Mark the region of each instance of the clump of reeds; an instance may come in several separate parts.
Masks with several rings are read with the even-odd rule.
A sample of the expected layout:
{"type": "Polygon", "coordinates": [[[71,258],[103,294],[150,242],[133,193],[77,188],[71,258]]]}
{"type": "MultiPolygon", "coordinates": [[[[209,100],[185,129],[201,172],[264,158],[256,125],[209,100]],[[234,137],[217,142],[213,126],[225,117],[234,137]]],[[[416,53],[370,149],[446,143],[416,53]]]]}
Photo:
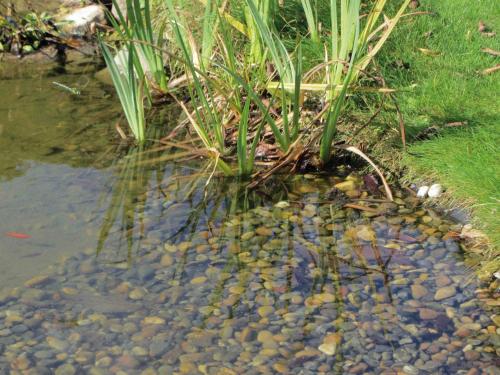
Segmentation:
{"type": "Polygon", "coordinates": [[[151,8],[149,0],[144,0],[144,7],[141,7],[141,0],[126,0],[127,12],[126,17],[121,11],[115,0],[113,0],[118,16],[117,22],[110,13],[110,19],[119,38],[121,49],[112,51],[101,39],[100,44],[102,53],[112,79],[130,129],[135,139],[140,143],[144,142],[146,122],[145,117],[145,106],[147,101],[151,105],[151,92],[167,93],[167,78],[162,50],[163,46],[163,32],[154,33],[151,17],[151,8]]]}
{"type": "MultiPolygon", "coordinates": [[[[174,60],[183,67],[182,77],[174,76],[170,82],[184,82],[183,90],[191,97],[189,103],[178,100],[207,153],[225,174],[252,175],[257,156],[271,149],[280,163],[296,158],[296,150],[309,150],[319,141],[319,154],[321,163],[326,164],[330,160],[338,122],[344,111],[347,98],[356,90],[359,80],[376,54],[384,44],[402,15],[410,0],[402,0],[398,11],[392,18],[382,17],[386,0],[374,0],[368,13],[361,16],[361,0],[322,0],[330,9],[329,20],[323,25],[319,19],[316,2],[302,0],[298,3],[307,22],[306,34],[297,28],[294,38],[276,28],[281,8],[278,0],[245,0],[237,6],[228,0],[198,0],[204,8],[203,22],[196,32],[177,7],[182,0],[164,0],[162,4],[166,23],[161,26],[160,33],[169,30],[169,51],[178,51],[174,60]],[[325,56],[322,62],[305,73],[302,44],[308,41],[325,56]],[[319,103],[312,112],[304,112],[304,104],[308,97],[314,97],[319,103]],[[230,166],[236,158],[236,169],[230,166]]],[[[154,81],[162,88],[170,87],[164,79],[163,60],[158,59],[158,44],[163,38],[153,39],[149,1],[145,3],[144,18],[138,12],[138,0],[128,0],[129,20],[122,16],[115,27],[124,30],[121,35],[130,40],[130,45],[137,45],[138,54],[148,55],[147,63],[151,71],[162,72],[154,81]],[[138,22],[130,24],[130,17],[138,22]]],[[[344,147],[365,157],[359,150],[344,147]]],[[[136,74],[142,69],[136,66],[136,74]]]]}

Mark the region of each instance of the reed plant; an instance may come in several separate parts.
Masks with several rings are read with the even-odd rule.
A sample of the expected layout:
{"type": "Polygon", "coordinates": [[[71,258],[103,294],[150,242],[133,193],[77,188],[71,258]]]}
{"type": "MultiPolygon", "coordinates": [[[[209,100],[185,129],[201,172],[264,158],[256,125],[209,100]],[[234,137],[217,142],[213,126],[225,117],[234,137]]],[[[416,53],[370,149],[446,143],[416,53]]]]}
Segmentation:
{"type": "MultiPolygon", "coordinates": [[[[307,139],[315,138],[305,130],[313,126],[320,134],[319,155],[324,165],[330,160],[338,122],[344,111],[347,98],[357,88],[360,76],[388,38],[404,11],[410,0],[403,0],[395,16],[380,21],[387,0],[374,0],[368,14],[361,16],[361,0],[322,0],[320,6],[329,1],[330,17],[327,27],[323,27],[318,10],[318,0],[293,0],[301,6],[308,25],[306,33],[298,30],[293,41],[288,33],[281,32],[275,27],[281,3],[277,0],[245,0],[239,5],[243,12],[239,20],[232,7],[233,1],[215,0],[197,0],[203,4],[203,21],[198,30],[193,31],[192,22],[186,21],[176,5],[184,0],[162,0],[164,15],[169,22],[161,25],[155,40],[148,0],[145,0],[145,8],[141,10],[139,0],[127,0],[128,20],[121,14],[115,26],[136,52],[129,53],[129,75],[135,70],[135,80],[129,77],[123,85],[123,75],[113,80],[122,86],[118,89],[120,98],[135,97],[123,92],[127,89],[136,92],[145,68],[139,56],[146,56],[149,70],[158,72],[156,81],[160,87],[168,87],[160,52],[166,29],[169,34],[169,51],[179,51],[174,60],[183,67],[183,78],[190,101],[178,100],[206,152],[225,174],[249,175],[253,172],[257,148],[261,142],[274,142],[281,156],[288,154],[297,145],[305,146],[307,139]],[[323,62],[303,73],[302,40],[309,37],[316,49],[325,51],[323,62]],[[321,106],[312,121],[301,112],[308,90],[320,97],[321,106]],[[228,161],[236,159],[237,169],[231,168],[228,161]]],[[[119,99],[128,105],[139,102],[119,99]]]]}
{"type": "Polygon", "coordinates": [[[151,7],[150,0],[143,0],[143,8],[140,0],[126,0],[126,6],[127,12],[125,16],[121,11],[116,0],[112,0],[118,16],[118,21],[111,14],[110,17],[115,30],[124,40],[134,43],[138,54],[135,63],[137,72],[148,72],[148,86],[150,90],[158,90],[166,93],[168,89],[168,80],[165,71],[165,62],[163,56],[162,49],[164,45],[164,30],[154,31],[151,14],[151,7]]]}
{"type": "MultiPolygon", "coordinates": [[[[386,0],[378,0],[374,2],[368,15],[363,30],[361,26],[361,0],[330,0],[330,36],[324,45],[325,55],[324,62],[310,71],[315,72],[325,71],[320,75],[321,81],[317,84],[312,86],[314,91],[323,90],[328,108],[324,120],[320,145],[320,159],[325,164],[330,160],[332,153],[332,144],[336,134],[338,121],[342,113],[347,96],[363,72],[390,35],[411,0],[404,0],[394,18],[386,20],[384,24],[379,25],[378,20],[386,4],[386,0]],[[368,44],[375,40],[372,48],[368,50],[368,44]]],[[[268,84],[268,88],[273,89],[281,88],[281,95],[287,89],[291,91],[297,91],[297,83],[290,77],[295,73],[287,50],[279,35],[271,31],[266,23],[261,18],[254,0],[246,0],[247,5],[253,17],[261,39],[269,52],[270,58],[278,73],[278,81],[273,81],[268,84]]],[[[304,13],[307,20],[309,32],[314,43],[320,43],[318,18],[317,13],[310,0],[301,0],[304,13]]],[[[284,105],[284,124],[286,133],[286,105],[284,105]]],[[[302,87],[307,88],[306,83],[302,87]]]]}
{"type": "Polygon", "coordinates": [[[278,0],[256,0],[254,1],[245,3],[244,12],[246,29],[249,43],[249,54],[250,62],[259,66],[261,66],[266,57],[266,50],[265,46],[262,42],[261,34],[261,30],[263,26],[269,29],[273,29],[273,25],[278,6],[278,0]],[[254,17],[256,13],[260,16],[258,18],[254,17]]]}
{"type": "Polygon", "coordinates": [[[315,44],[320,44],[320,33],[319,29],[320,27],[318,20],[317,13],[317,7],[314,7],[310,0],[301,0],[301,2],[306,19],[308,27],[309,34],[311,41],[315,44]]]}
{"type": "Polygon", "coordinates": [[[121,55],[121,61],[117,62],[114,55],[104,42],[100,41],[100,47],[106,64],[108,68],[116,91],[129,126],[136,140],[141,143],[145,141],[145,130],[146,126],[144,106],[145,97],[144,90],[144,77],[137,74],[135,63],[138,59],[137,52],[133,43],[128,41],[125,45],[127,53],[121,55]],[[125,70],[121,69],[121,65],[125,66],[125,70]]]}

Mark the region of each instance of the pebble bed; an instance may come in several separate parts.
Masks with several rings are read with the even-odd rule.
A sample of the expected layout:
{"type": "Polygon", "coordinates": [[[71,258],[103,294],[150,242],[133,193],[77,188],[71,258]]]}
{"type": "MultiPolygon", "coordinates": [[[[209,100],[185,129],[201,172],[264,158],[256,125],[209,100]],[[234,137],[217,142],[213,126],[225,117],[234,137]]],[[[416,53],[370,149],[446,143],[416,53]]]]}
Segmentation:
{"type": "Polygon", "coordinates": [[[33,278],[20,287],[0,292],[0,374],[143,374],[223,374],[499,374],[500,335],[499,282],[480,288],[464,262],[464,255],[458,243],[445,234],[458,229],[457,225],[420,206],[419,200],[397,191],[394,203],[366,201],[361,199],[381,199],[365,191],[358,177],[320,179],[310,177],[290,187],[289,199],[258,207],[226,217],[215,226],[209,225],[167,241],[172,234],[160,224],[147,235],[132,262],[111,262],[106,253],[96,256],[92,250],[69,258],[46,274],[33,278]],[[342,200],[362,205],[364,209],[343,207],[342,200]],[[337,186],[333,191],[318,191],[317,186],[337,186]]]}

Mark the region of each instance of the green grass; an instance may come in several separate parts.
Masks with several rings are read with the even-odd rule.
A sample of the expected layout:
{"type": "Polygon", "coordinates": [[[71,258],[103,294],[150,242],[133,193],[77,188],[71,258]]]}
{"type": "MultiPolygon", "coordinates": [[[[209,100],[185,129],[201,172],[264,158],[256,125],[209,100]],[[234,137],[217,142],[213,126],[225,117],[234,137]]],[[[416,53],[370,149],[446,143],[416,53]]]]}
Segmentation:
{"type": "Polygon", "coordinates": [[[410,136],[417,134],[427,127],[436,126],[442,129],[437,137],[424,141],[414,141],[403,161],[406,166],[424,181],[432,176],[448,188],[454,197],[460,202],[471,201],[477,221],[489,235],[496,248],[493,254],[499,257],[500,226],[498,211],[499,188],[500,184],[498,162],[499,158],[500,96],[500,71],[486,76],[478,73],[500,63],[500,59],[481,52],[482,47],[500,51],[500,3],[496,0],[479,0],[472,3],[467,0],[444,0],[438,1],[422,0],[418,11],[431,11],[433,15],[423,15],[410,18],[400,24],[379,61],[389,85],[395,87],[408,89],[397,95],[410,136]],[[499,35],[487,38],[478,31],[479,20],[483,22],[499,35]],[[453,122],[466,122],[468,126],[452,129],[444,126],[453,122]]]}

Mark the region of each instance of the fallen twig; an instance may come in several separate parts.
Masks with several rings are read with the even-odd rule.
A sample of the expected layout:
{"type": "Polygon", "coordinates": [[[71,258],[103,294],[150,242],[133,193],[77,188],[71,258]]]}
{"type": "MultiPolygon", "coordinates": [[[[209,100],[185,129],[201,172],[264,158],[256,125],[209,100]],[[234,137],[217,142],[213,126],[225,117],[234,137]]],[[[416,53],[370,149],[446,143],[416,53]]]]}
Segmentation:
{"type": "Polygon", "coordinates": [[[125,133],[121,127],[120,126],[118,122],[115,124],[115,128],[118,133],[123,140],[126,140],[127,138],[126,134],[125,133]]]}

